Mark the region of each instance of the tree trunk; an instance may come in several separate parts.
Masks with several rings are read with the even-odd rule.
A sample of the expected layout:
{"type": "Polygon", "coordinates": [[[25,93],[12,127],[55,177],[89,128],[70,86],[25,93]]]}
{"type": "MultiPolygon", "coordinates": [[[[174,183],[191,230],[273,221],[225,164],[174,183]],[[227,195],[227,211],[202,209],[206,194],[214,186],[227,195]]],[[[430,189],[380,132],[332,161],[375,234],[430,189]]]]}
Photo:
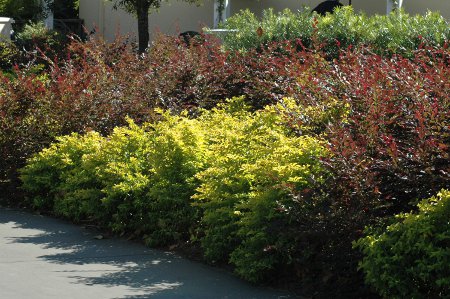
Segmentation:
{"type": "Polygon", "coordinates": [[[148,47],[149,41],[149,12],[150,4],[148,0],[137,0],[136,3],[136,9],[138,21],[138,33],[139,49],[139,53],[141,54],[145,52],[148,47]]]}

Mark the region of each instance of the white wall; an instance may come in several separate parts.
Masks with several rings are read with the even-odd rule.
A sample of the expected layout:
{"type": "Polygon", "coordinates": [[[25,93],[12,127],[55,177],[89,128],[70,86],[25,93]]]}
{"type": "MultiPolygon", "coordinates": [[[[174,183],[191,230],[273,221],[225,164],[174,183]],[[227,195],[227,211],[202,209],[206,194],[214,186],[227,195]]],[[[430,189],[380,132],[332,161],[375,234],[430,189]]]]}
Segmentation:
{"type": "Polygon", "coordinates": [[[12,27],[12,23],[15,21],[13,19],[4,17],[0,17],[0,40],[3,39],[10,40],[12,27]]]}
{"type": "MultiPolygon", "coordinates": [[[[185,2],[172,1],[168,3],[164,2],[159,10],[152,12],[149,16],[149,24],[151,35],[156,31],[160,31],[169,34],[176,34],[186,31],[200,31],[204,26],[213,27],[213,20],[214,4],[213,0],[205,0],[201,6],[192,5],[185,2]]],[[[113,10],[111,2],[102,0],[80,0],[80,18],[84,19],[87,30],[90,31],[97,26],[99,32],[108,40],[112,40],[118,32],[122,35],[128,34],[136,35],[137,31],[137,21],[135,17],[121,10],[113,10]]]]}
{"type": "Polygon", "coordinates": [[[450,0],[403,0],[403,6],[408,13],[413,14],[424,14],[428,10],[434,11],[438,11],[448,20],[450,20],[450,0]]]}
{"type": "MultiPolygon", "coordinates": [[[[258,14],[265,8],[272,7],[277,11],[288,8],[294,11],[302,8],[302,6],[306,6],[312,9],[324,0],[258,0],[232,0],[231,5],[232,13],[235,13],[241,9],[249,8],[253,11],[258,14]]],[[[445,17],[450,20],[450,0],[403,0],[403,7],[405,11],[411,14],[424,14],[427,10],[438,11],[445,17]]],[[[378,14],[386,14],[386,0],[352,0],[352,6],[356,12],[362,11],[369,15],[378,14]]],[[[347,5],[350,0],[339,0],[342,4],[347,5]]]]}
{"type": "MultiPolygon", "coordinates": [[[[199,7],[180,1],[171,0],[169,3],[163,2],[162,6],[159,11],[156,11],[150,14],[149,26],[151,32],[158,30],[168,34],[176,34],[185,31],[191,30],[198,31],[205,26],[212,27],[214,22],[214,0],[203,0],[203,4],[199,7]]],[[[107,40],[112,40],[117,33],[135,35],[137,31],[137,21],[133,16],[121,10],[113,10],[110,2],[106,0],[80,0],[80,18],[84,19],[85,25],[90,32],[96,25],[100,31],[107,40]]],[[[272,7],[278,11],[288,8],[294,11],[300,9],[305,5],[312,8],[321,2],[320,0],[231,0],[231,14],[236,13],[242,9],[249,8],[259,16],[264,8],[272,7]]],[[[440,11],[443,16],[450,20],[450,0],[404,0],[403,8],[410,14],[424,14],[428,9],[434,11],[440,11]]],[[[355,11],[363,11],[369,15],[376,14],[385,14],[386,10],[386,0],[351,0],[355,11]]],[[[348,4],[348,0],[341,0],[341,3],[348,4]]]]}

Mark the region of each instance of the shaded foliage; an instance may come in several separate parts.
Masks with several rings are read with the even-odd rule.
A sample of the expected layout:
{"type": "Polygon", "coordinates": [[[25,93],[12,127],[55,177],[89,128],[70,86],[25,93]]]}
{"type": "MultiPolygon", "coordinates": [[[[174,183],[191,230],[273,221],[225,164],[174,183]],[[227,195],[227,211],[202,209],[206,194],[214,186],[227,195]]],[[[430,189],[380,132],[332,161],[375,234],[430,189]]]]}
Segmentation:
{"type": "Polygon", "coordinates": [[[366,275],[366,281],[375,288],[383,297],[398,298],[410,297],[417,298],[448,298],[450,286],[450,273],[448,267],[450,260],[449,244],[450,236],[450,225],[448,220],[450,213],[450,192],[442,189],[436,196],[422,201],[418,204],[418,211],[397,215],[390,225],[384,228],[371,228],[366,230],[366,236],[354,244],[364,253],[364,257],[360,264],[366,275]]]}

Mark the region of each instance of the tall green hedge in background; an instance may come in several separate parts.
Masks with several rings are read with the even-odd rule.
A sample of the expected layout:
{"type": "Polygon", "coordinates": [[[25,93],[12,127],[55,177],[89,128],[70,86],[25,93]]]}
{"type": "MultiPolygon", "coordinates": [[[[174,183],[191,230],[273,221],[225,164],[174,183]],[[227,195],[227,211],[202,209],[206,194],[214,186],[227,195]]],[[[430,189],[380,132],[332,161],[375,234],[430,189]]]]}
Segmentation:
{"type": "Polygon", "coordinates": [[[319,48],[334,56],[339,49],[344,49],[350,46],[368,45],[374,48],[377,52],[407,54],[422,45],[435,46],[440,46],[450,39],[450,27],[448,21],[439,14],[429,12],[425,15],[419,15],[411,16],[403,11],[399,11],[386,15],[367,16],[361,13],[355,13],[351,7],[347,6],[336,10],[334,14],[328,14],[324,16],[313,14],[306,8],[295,13],[287,9],[278,13],[271,9],[265,10],[260,19],[248,10],[244,10],[228,19],[222,26],[227,29],[235,30],[224,36],[224,48],[231,50],[245,51],[263,46],[277,41],[292,40],[302,45],[300,46],[319,48]]]}
{"type": "Polygon", "coordinates": [[[62,19],[67,19],[78,18],[79,10],[78,12],[79,6],[79,0],[53,0],[51,3],[50,8],[53,10],[55,18],[62,19]]]}

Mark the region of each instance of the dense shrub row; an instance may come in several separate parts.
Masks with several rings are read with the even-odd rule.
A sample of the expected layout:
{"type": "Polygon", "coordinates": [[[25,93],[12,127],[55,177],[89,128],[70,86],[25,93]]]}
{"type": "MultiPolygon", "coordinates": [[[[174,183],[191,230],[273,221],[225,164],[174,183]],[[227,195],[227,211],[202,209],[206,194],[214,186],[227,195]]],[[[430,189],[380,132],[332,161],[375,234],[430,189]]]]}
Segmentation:
{"type": "Polygon", "coordinates": [[[265,10],[261,19],[257,18],[253,13],[248,10],[243,11],[229,18],[221,27],[234,30],[223,36],[225,49],[244,51],[252,49],[275,42],[288,40],[301,42],[302,46],[321,48],[327,53],[336,56],[340,48],[346,48],[350,46],[369,45],[378,53],[399,53],[407,54],[423,45],[434,46],[443,45],[450,37],[449,23],[439,13],[428,13],[424,16],[418,15],[410,16],[402,11],[398,11],[386,16],[382,15],[369,16],[359,13],[355,14],[349,5],[326,16],[312,15],[307,7],[296,13],[287,9],[279,13],[275,13],[272,9],[265,10]]]}
{"type": "MultiPolygon", "coordinates": [[[[417,199],[430,197],[449,185],[449,112],[449,49],[426,47],[416,50],[408,59],[400,55],[378,56],[369,48],[345,49],[335,61],[316,49],[302,51],[290,42],[282,42],[242,53],[226,53],[212,40],[189,46],[172,38],[160,37],[146,56],[136,57],[127,43],[119,40],[109,45],[99,40],[71,44],[68,59],[54,63],[48,72],[37,74],[26,68],[16,70],[14,78],[0,78],[0,119],[1,181],[15,177],[15,170],[23,165],[26,158],[50,144],[59,135],[96,130],[103,136],[110,135],[114,127],[124,125],[128,114],[137,124],[160,119],[154,112],[154,107],[162,107],[176,113],[187,109],[187,115],[200,120],[189,120],[195,144],[169,145],[166,132],[159,140],[148,142],[154,125],[119,129],[108,138],[93,134],[66,140],[67,150],[80,148],[76,170],[71,174],[58,145],[53,146],[55,159],[63,160],[64,179],[55,178],[58,190],[34,191],[35,205],[42,209],[54,209],[59,214],[75,219],[91,219],[117,231],[145,235],[150,244],[169,244],[191,236],[200,241],[210,262],[232,262],[240,275],[250,280],[269,280],[283,273],[306,291],[320,290],[321,297],[369,296],[356,286],[362,286],[362,276],[355,271],[361,256],[350,244],[361,236],[365,226],[384,221],[396,213],[409,211],[417,199]],[[175,183],[169,170],[158,164],[150,146],[166,141],[161,148],[177,157],[189,157],[200,164],[187,166],[175,183]],[[219,129],[220,120],[196,108],[213,108],[225,98],[244,94],[253,114],[233,112],[231,117],[220,108],[215,115],[235,120],[219,129]],[[309,161],[299,150],[308,148],[311,136],[320,140],[329,153],[310,169],[298,167],[309,161]],[[275,104],[276,120],[287,125],[290,130],[269,121],[267,111],[260,117],[257,111],[268,104],[275,104]],[[181,214],[156,214],[160,202],[167,203],[168,208],[178,206],[181,214]],[[183,196],[182,203],[159,192],[171,185],[183,196]],[[305,184],[300,178],[324,168],[329,175],[309,178],[305,184]],[[202,147],[201,152],[171,153],[179,147],[192,148],[202,147]],[[93,172],[109,158],[119,162],[107,166],[105,171],[93,172]],[[154,174],[139,169],[154,168],[161,172],[153,182],[147,177],[154,174]],[[136,228],[141,218],[148,220],[145,233],[136,228]],[[92,152],[85,153],[83,138],[90,140],[92,152]],[[149,154],[154,159],[142,164],[139,160],[149,154]],[[304,136],[303,143],[294,143],[294,136],[304,136]],[[193,226],[185,225],[192,218],[201,221],[193,226]],[[148,206],[143,198],[152,198],[152,204],[148,206]],[[265,123],[260,133],[252,130],[265,123]],[[152,184],[164,187],[149,191],[152,184]],[[168,219],[180,218],[180,225],[168,219]],[[102,157],[96,147],[109,155],[102,157]],[[94,217],[92,210],[104,213],[94,217]],[[278,179],[289,182],[276,185],[278,179]],[[208,127],[193,124],[208,123],[208,127]],[[191,207],[192,200],[199,206],[191,207]]],[[[174,122],[189,122],[186,117],[174,122]]],[[[54,179],[44,178],[40,184],[54,179]]],[[[184,165],[184,158],[175,162],[184,165]]]]}
{"type": "MultiPolygon", "coordinates": [[[[450,135],[450,73],[448,52],[434,53],[423,50],[415,53],[414,61],[397,56],[386,59],[367,53],[363,55],[353,53],[341,58],[332,71],[327,72],[327,82],[316,82],[324,88],[330,88],[335,96],[349,105],[349,112],[344,121],[333,122],[326,127],[325,132],[331,156],[323,161],[332,175],[324,185],[326,197],[324,203],[326,208],[317,211],[321,216],[314,223],[314,229],[301,227],[305,233],[313,231],[319,232],[314,242],[308,239],[305,246],[313,249],[312,259],[308,260],[307,270],[320,263],[323,276],[331,272],[338,283],[334,286],[353,284],[354,273],[359,255],[351,249],[350,243],[361,236],[362,229],[369,224],[383,221],[391,215],[410,210],[416,199],[429,198],[443,188],[448,188],[450,180],[450,161],[449,157],[450,135]]],[[[296,123],[304,123],[305,116],[294,111],[291,116],[294,128],[296,123]]]]}
{"type": "Polygon", "coordinates": [[[14,181],[16,177],[16,169],[22,166],[26,157],[40,150],[54,140],[56,136],[91,130],[96,130],[102,133],[110,132],[115,126],[126,124],[125,119],[127,115],[137,120],[150,119],[152,103],[140,89],[146,81],[144,75],[142,81],[129,80],[129,76],[143,72],[143,65],[130,51],[126,52],[127,46],[120,42],[111,45],[93,41],[87,45],[74,41],[71,50],[71,58],[61,63],[54,63],[49,71],[36,72],[36,66],[32,64],[27,67],[15,69],[13,76],[0,76],[0,182],[6,180],[14,181]]]}
{"type": "Polygon", "coordinates": [[[200,241],[208,261],[229,262],[235,265],[238,273],[250,281],[260,281],[272,272],[292,265],[292,250],[295,246],[295,233],[286,229],[292,220],[291,210],[297,205],[291,194],[314,186],[322,181],[323,170],[318,159],[327,154],[323,144],[316,138],[305,136],[296,137],[290,133],[274,106],[261,111],[252,113],[247,111],[241,98],[209,112],[203,111],[199,118],[175,117],[164,113],[161,122],[140,127],[131,122],[128,127],[116,128],[106,139],[93,131],[85,135],[74,134],[59,138],[58,142],[33,157],[22,171],[23,187],[27,190],[34,207],[61,215],[76,221],[89,219],[120,233],[132,233],[154,246],[178,243],[193,237],[200,241]]]}
{"type": "Polygon", "coordinates": [[[24,158],[48,145],[56,136],[93,129],[105,134],[111,131],[115,126],[124,124],[127,114],[138,123],[152,119],[152,109],[157,106],[177,111],[199,107],[211,108],[228,98],[245,94],[249,103],[256,109],[288,95],[294,95],[297,89],[289,84],[296,84],[296,73],[303,73],[305,77],[314,72],[312,65],[319,65],[325,69],[329,68],[327,62],[317,54],[303,52],[291,57],[279,55],[268,50],[262,57],[255,53],[230,57],[228,53],[221,51],[219,46],[214,40],[209,43],[188,48],[181,42],[173,38],[161,37],[146,57],[137,57],[132,51],[131,47],[126,41],[119,39],[114,43],[108,44],[100,40],[94,40],[84,43],[73,41],[69,48],[68,59],[54,62],[48,72],[36,73],[35,65],[15,70],[14,78],[1,76],[0,85],[0,114],[11,116],[0,119],[1,125],[0,139],[2,163],[0,167],[1,180],[15,177],[15,170],[23,164],[24,158]]]}

